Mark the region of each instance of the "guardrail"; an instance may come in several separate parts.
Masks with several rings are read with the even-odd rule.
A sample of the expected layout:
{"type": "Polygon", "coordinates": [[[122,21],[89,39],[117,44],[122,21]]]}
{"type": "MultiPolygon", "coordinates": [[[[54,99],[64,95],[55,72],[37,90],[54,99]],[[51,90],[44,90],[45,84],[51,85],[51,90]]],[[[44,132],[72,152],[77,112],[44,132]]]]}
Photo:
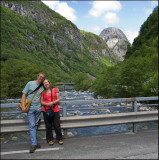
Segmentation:
{"type": "MultiPolygon", "coordinates": [[[[61,124],[61,128],[64,129],[64,137],[67,137],[67,129],[76,128],[91,127],[100,126],[113,125],[120,124],[137,123],[142,122],[157,121],[158,119],[158,111],[146,111],[144,112],[139,112],[123,113],[115,114],[97,115],[84,116],[72,117],[62,117],[60,118],[61,124]]],[[[29,131],[28,128],[28,122],[21,119],[17,120],[2,120],[1,123],[1,133],[22,132],[25,131],[29,131]]],[[[38,130],[45,130],[44,120],[41,120],[40,123],[38,130]]]]}
{"type": "MultiPolygon", "coordinates": [[[[67,129],[74,128],[92,127],[97,126],[102,126],[111,125],[122,124],[133,123],[133,132],[137,132],[137,130],[136,123],[153,121],[157,121],[158,119],[158,110],[156,111],[150,111],[138,112],[138,101],[147,101],[158,100],[158,97],[138,97],[136,98],[129,98],[109,99],[103,99],[85,100],[65,101],[60,102],[60,105],[64,106],[63,107],[63,117],[60,118],[61,124],[61,128],[63,129],[64,133],[64,137],[67,137],[67,129]],[[67,117],[67,107],[71,105],[75,105],[98,103],[107,103],[109,102],[126,102],[124,103],[132,102],[132,107],[134,108],[134,112],[122,113],[115,114],[95,115],[83,116],[71,117],[67,117]]],[[[17,119],[19,120],[1,120],[1,133],[20,132],[24,131],[28,131],[28,122],[22,119],[17,119]]],[[[40,126],[37,130],[45,130],[45,126],[43,120],[40,121],[40,126]]],[[[157,105],[159,104],[148,104],[145,106],[152,106],[157,105]]],[[[121,106],[124,107],[126,106],[121,106]]]]}

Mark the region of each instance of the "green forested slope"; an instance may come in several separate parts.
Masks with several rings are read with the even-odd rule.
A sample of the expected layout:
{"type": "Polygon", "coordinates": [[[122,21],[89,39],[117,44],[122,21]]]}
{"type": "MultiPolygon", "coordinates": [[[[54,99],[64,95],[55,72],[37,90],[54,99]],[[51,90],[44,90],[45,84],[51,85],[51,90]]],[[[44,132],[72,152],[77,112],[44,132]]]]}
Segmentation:
{"type": "Polygon", "coordinates": [[[25,85],[28,81],[36,79],[37,73],[42,71],[42,72],[46,73],[47,78],[50,79],[53,84],[56,82],[71,82],[75,74],[79,72],[88,73],[94,76],[96,76],[101,68],[107,67],[106,63],[110,65],[114,65],[115,59],[107,56],[98,55],[98,60],[92,56],[94,50],[98,50],[99,53],[103,46],[107,47],[107,44],[101,38],[96,35],[93,36],[96,46],[89,46],[82,35],[80,35],[83,43],[83,49],[80,48],[78,43],[74,42],[67,33],[66,31],[75,32],[75,37],[77,32],[81,33],[75,25],[47,7],[47,6],[31,2],[21,2],[17,1],[16,3],[22,5],[27,5],[31,8],[28,12],[32,14],[37,12],[37,14],[44,14],[45,19],[40,19],[41,21],[44,20],[48,22],[48,24],[42,24],[34,20],[27,16],[23,16],[13,11],[8,8],[1,5],[1,72],[1,98],[17,97],[21,95],[21,92],[25,85]],[[54,41],[53,34],[59,39],[59,43],[54,41]],[[107,62],[105,62],[100,60],[102,57],[107,62]],[[96,43],[100,42],[100,47],[96,43]],[[51,25],[51,23],[55,23],[55,25],[51,25]]]}
{"type": "Polygon", "coordinates": [[[105,97],[113,97],[111,96],[120,97],[128,97],[151,96],[157,96],[158,94],[158,8],[155,8],[153,12],[144,23],[141,27],[139,35],[134,41],[134,43],[129,48],[126,54],[125,59],[125,60],[118,65],[104,69],[99,75],[97,79],[94,83],[93,90],[94,88],[95,93],[101,95],[105,97]]]}

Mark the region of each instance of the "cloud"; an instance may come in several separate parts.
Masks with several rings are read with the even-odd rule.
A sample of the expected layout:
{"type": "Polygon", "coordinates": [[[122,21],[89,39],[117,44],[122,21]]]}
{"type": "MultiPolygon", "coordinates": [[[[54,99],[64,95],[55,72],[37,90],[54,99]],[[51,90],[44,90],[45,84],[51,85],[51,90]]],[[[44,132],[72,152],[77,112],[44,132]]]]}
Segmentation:
{"type": "Polygon", "coordinates": [[[113,24],[119,21],[119,19],[116,14],[116,13],[109,12],[106,14],[105,15],[103,19],[104,19],[108,22],[106,23],[113,24]]]}
{"type": "Polygon", "coordinates": [[[61,15],[65,17],[67,19],[73,22],[75,22],[77,18],[74,13],[75,13],[75,10],[73,8],[69,7],[67,3],[66,2],[52,1],[41,1],[48,6],[53,10],[57,12],[61,15]]]}
{"type": "Polygon", "coordinates": [[[98,17],[102,15],[105,11],[107,11],[111,10],[116,11],[120,10],[122,6],[121,5],[119,1],[95,1],[93,2],[93,6],[89,11],[89,15],[96,17],[98,17]]]}
{"type": "Polygon", "coordinates": [[[151,4],[152,7],[154,7],[158,6],[158,1],[152,1],[151,4]]]}
{"type": "Polygon", "coordinates": [[[41,1],[52,9],[55,10],[57,8],[55,7],[59,5],[59,1],[41,1]]]}
{"type": "Polygon", "coordinates": [[[153,9],[145,9],[147,15],[148,13],[148,15],[152,13],[153,9]]]}
{"type": "Polygon", "coordinates": [[[75,11],[75,10],[67,5],[67,3],[63,2],[61,3],[59,3],[58,7],[57,5],[57,10],[56,11],[68,19],[74,22],[75,22],[77,18],[74,13],[75,11]]]}
{"type": "Polygon", "coordinates": [[[104,27],[106,28],[110,27],[106,25],[104,27]]]}
{"type": "Polygon", "coordinates": [[[95,31],[100,31],[101,29],[101,27],[99,26],[94,26],[90,28],[92,29],[90,30],[97,32],[95,31]]]}
{"type": "Polygon", "coordinates": [[[151,1],[151,5],[150,8],[144,8],[145,11],[147,15],[151,14],[152,13],[154,8],[157,6],[158,6],[158,1],[151,1]]]}
{"type": "Polygon", "coordinates": [[[137,32],[139,31],[135,31],[128,30],[124,31],[124,33],[131,44],[133,43],[135,37],[136,38],[137,37],[139,33],[137,32]]]}

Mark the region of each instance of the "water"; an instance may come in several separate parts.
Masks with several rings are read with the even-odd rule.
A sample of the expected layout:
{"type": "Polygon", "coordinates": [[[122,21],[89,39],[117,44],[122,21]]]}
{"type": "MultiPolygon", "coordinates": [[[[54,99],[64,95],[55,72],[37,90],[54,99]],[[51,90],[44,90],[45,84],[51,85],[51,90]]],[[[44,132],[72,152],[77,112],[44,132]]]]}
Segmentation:
{"type": "MultiPolygon", "coordinates": [[[[102,104],[97,106],[93,106],[93,103],[91,106],[87,105],[76,105],[68,106],[67,111],[67,116],[76,116],[93,115],[106,114],[117,113],[121,113],[132,112],[133,110],[132,105],[131,103],[127,104],[129,106],[125,107],[120,107],[118,106],[122,104],[116,103],[110,103],[106,104],[102,104]]],[[[68,132],[70,136],[78,136],[91,135],[106,134],[111,133],[128,132],[132,131],[134,125],[130,124],[123,124],[121,125],[104,126],[98,127],[92,127],[73,129],[68,129],[68,132]]],[[[18,103],[10,103],[8,104],[1,104],[1,119],[25,119],[27,122],[27,114],[25,113],[21,113],[18,107],[18,103]]],[[[60,97],[61,101],[81,100],[88,99],[94,99],[94,94],[90,92],[86,92],[66,91],[60,91],[60,97]]],[[[1,134],[1,141],[2,143],[6,143],[10,141],[21,140],[30,140],[29,133],[27,132],[23,132],[25,133],[19,133],[1,134]]],[[[139,130],[154,129],[158,128],[158,124],[155,122],[149,122],[147,123],[141,123],[137,124],[137,129],[139,130]]],[[[38,131],[37,138],[40,139],[45,139],[45,131],[38,131]]],[[[62,115],[62,106],[59,106],[61,111],[60,112],[61,117],[62,115]]],[[[17,102],[20,100],[18,99],[17,100],[13,100],[11,101],[17,102]]],[[[41,119],[43,119],[43,115],[41,113],[41,119]]],[[[9,101],[8,99],[7,102],[9,101]]]]}

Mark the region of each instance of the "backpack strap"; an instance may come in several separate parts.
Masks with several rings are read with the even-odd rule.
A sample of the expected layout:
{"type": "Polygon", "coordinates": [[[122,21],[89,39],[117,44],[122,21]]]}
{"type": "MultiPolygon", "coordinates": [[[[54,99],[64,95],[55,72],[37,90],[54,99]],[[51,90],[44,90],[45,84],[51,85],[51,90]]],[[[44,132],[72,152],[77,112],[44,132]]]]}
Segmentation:
{"type": "Polygon", "coordinates": [[[38,90],[39,90],[39,89],[43,84],[42,83],[29,94],[27,96],[38,90]]]}
{"type": "Polygon", "coordinates": [[[32,101],[39,90],[40,88],[34,93],[34,94],[30,102],[31,105],[32,101]]]}

